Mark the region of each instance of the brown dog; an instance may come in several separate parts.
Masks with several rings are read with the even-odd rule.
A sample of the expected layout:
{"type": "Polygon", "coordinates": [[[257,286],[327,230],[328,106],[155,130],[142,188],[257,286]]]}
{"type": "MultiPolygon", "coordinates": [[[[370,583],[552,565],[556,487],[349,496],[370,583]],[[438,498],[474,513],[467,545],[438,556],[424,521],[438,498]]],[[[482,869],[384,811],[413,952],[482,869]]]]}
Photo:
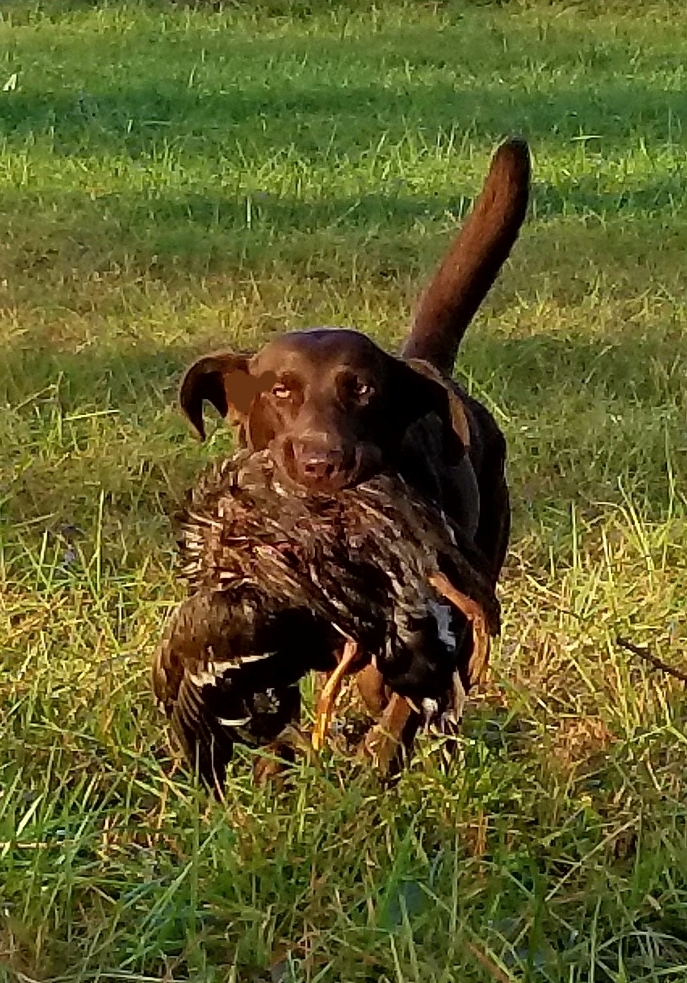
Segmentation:
{"type": "MultiPolygon", "coordinates": [[[[460,341],[513,246],[527,210],[531,166],[526,142],[512,138],[497,150],[479,200],[420,302],[411,332],[400,358],[388,354],[364,334],[351,330],[323,328],[283,334],[252,354],[224,352],[200,358],[188,370],[180,387],[180,405],[200,436],[204,438],[203,403],[210,402],[224,418],[238,423],[241,442],[256,450],[268,448],[277,466],[299,485],[318,491],[332,491],[361,482],[383,468],[394,468],[421,494],[430,498],[462,526],[485,557],[486,565],[495,584],[505,557],[510,527],[510,508],[505,473],[506,442],[491,413],[450,378],[460,341]]],[[[378,707],[378,695],[370,692],[368,703],[378,707]]]]}

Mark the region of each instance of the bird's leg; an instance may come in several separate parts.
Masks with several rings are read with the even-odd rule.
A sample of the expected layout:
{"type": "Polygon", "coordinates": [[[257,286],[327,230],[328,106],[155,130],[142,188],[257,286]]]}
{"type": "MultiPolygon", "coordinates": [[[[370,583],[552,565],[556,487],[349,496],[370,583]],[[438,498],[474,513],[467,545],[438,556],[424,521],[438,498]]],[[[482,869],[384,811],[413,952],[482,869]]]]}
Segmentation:
{"type": "Polygon", "coordinates": [[[381,673],[373,664],[369,664],[356,674],[356,683],[361,698],[369,715],[375,719],[379,718],[388,702],[389,696],[381,673]]]}
{"type": "Polygon", "coordinates": [[[483,680],[488,663],[490,647],[490,639],[485,612],[481,605],[457,589],[448,579],[445,575],[440,573],[429,576],[429,581],[436,590],[441,594],[461,612],[471,624],[473,636],[473,649],[468,666],[468,672],[470,683],[475,684],[483,680]]]}
{"type": "Polygon", "coordinates": [[[376,769],[383,775],[388,774],[403,744],[409,751],[417,728],[412,726],[412,718],[416,717],[419,724],[419,715],[415,712],[404,698],[393,692],[377,724],[368,731],[361,747],[361,752],[371,758],[376,769]]]}
{"type": "Polygon", "coordinates": [[[316,751],[320,751],[324,745],[335,703],[341,688],[343,679],[359,652],[358,644],[349,638],[345,644],[341,658],[337,666],[330,675],[320,693],[317,705],[315,725],[312,736],[312,746],[316,751]]]}

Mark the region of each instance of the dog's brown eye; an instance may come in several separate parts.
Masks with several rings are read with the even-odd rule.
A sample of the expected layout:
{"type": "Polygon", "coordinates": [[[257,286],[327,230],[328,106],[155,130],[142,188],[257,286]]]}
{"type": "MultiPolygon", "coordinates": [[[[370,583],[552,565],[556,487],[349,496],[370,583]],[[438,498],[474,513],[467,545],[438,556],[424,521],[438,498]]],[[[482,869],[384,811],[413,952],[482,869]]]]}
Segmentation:
{"type": "Polygon", "coordinates": [[[291,390],[286,386],[282,384],[276,384],[272,389],[272,394],[276,397],[280,399],[285,399],[291,397],[291,390]]]}
{"type": "Polygon", "coordinates": [[[356,403],[367,404],[374,394],[374,387],[350,371],[342,374],[338,378],[336,384],[339,397],[344,403],[356,403]]]}

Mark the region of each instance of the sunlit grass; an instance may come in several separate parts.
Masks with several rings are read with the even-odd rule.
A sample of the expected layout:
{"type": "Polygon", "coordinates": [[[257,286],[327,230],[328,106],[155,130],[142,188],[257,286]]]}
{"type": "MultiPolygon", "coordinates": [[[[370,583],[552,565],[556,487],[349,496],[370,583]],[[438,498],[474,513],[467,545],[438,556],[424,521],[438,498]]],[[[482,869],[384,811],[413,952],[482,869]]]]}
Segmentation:
{"type": "Polygon", "coordinates": [[[237,5],[5,1],[0,8],[0,365],[1,516],[0,971],[10,980],[308,981],[654,983],[687,979],[687,765],[683,687],[614,646],[619,632],[684,668],[687,531],[685,499],[687,181],[685,175],[687,15],[680,4],[445,4],[237,5]],[[416,294],[480,186],[495,142],[515,130],[531,140],[536,178],[530,220],[507,268],[467,337],[459,375],[492,409],[507,435],[516,524],[503,587],[504,623],[489,690],[472,702],[453,775],[442,775],[428,746],[394,790],[335,756],[301,764],[290,789],[254,789],[248,754],[238,755],[225,808],[210,803],[169,760],[164,729],[149,692],[148,663],[166,613],[179,593],[168,514],[202,461],[231,447],[231,435],[218,430],[207,448],[195,444],[173,406],[179,373],[192,355],[221,344],[250,348],[276,330],[315,324],[355,325],[393,349],[404,335],[416,294]]]}

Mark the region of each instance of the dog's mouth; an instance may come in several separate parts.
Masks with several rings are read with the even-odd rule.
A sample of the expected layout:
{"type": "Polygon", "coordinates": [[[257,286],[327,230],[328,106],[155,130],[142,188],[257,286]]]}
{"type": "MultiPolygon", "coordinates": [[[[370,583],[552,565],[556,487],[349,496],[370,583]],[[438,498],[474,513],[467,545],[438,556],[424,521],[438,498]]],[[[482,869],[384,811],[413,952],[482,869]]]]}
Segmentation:
{"type": "Polygon", "coordinates": [[[380,471],[382,462],[379,450],[375,445],[361,442],[335,456],[323,458],[314,465],[310,462],[301,459],[296,455],[291,441],[285,441],[269,449],[275,466],[281,477],[309,494],[334,494],[345,489],[354,487],[368,480],[380,471]]]}

